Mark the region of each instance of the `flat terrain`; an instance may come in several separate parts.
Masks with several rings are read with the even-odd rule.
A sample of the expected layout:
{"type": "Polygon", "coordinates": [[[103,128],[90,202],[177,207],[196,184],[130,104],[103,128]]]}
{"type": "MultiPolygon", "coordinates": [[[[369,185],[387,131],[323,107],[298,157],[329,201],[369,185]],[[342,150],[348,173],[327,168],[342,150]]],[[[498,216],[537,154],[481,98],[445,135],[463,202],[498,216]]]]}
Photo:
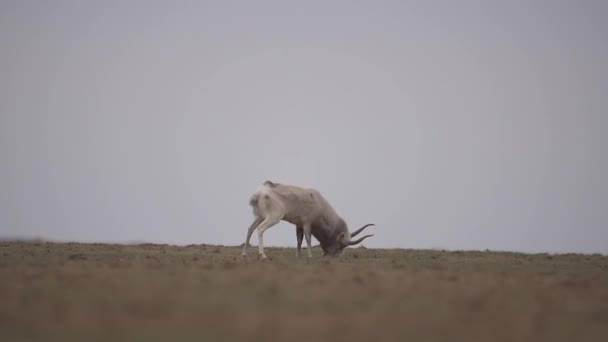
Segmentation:
{"type": "Polygon", "coordinates": [[[248,261],[241,260],[239,247],[196,245],[183,247],[147,244],[127,246],[123,245],[31,242],[0,242],[0,341],[305,341],[608,341],[608,256],[571,254],[561,255],[463,251],[348,249],[342,258],[323,259],[316,248],[314,260],[296,259],[294,248],[266,248],[272,261],[256,261],[256,249],[251,247],[248,261]]]}

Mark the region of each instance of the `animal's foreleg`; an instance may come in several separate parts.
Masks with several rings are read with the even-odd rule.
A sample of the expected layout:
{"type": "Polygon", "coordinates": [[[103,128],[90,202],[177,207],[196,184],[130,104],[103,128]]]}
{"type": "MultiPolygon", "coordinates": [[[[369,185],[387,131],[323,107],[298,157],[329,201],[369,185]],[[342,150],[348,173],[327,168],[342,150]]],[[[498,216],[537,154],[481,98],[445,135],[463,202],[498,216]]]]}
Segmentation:
{"type": "Polygon", "coordinates": [[[297,225],[296,227],[297,245],[296,257],[300,258],[301,244],[302,246],[303,237],[304,233],[303,228],[301,225],[297,225]]]}
{"type": "Polygon", "coordinates": [[[308,254],[308,258],[312,258],[312,254],[311,235],[311,225],[309,224],[307,224],[303,226],[303,232],[306,239],[307,245],[308,254]]]}

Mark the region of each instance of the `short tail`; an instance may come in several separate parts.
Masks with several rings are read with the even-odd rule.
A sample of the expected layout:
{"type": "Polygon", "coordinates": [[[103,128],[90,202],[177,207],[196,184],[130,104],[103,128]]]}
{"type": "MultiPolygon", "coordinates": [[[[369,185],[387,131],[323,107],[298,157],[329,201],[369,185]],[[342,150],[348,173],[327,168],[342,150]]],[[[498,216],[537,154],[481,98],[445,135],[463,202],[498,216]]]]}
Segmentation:
{"type": "Polygon", "coordinates": [[[250,198],[249,203],[254,208],[258,206],[259,200],[261,195],[266,194],[267,190],[267,189],[264,188],[271,188],[275,187],[280,184],[274,183],[268,180],[263,183],[263,185],[258,188],[253,194],[250,198]]]}
{"type": "Polygon", "coordinates": [[[258,203],[259,199],[259,193],[257,192],[250,197],[249,203],[252,207],[256,207],[258,203]]]}

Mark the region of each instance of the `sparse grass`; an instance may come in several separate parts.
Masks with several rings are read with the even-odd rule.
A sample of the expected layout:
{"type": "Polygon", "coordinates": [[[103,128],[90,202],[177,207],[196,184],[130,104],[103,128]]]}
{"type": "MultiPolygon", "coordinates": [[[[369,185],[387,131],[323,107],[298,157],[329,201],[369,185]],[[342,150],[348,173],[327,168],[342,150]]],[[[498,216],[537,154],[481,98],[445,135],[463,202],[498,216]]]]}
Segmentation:
{"type": "Polygon", "coordinates": [[[254,247],[247,262],[240,258],[240,247],[193,245],[183,247],[147,244],[129,246],[104,244],[25,242],[0,242],[0,341],[234,341],[536,341],[608,341],[608,257],[600,255],[560,255],[465,251],[349,249],[341,259],[324,259],[317,248],[313,260],[296,259],[294,248],[266,248],[273,261],[257,261],[254,247]]]}

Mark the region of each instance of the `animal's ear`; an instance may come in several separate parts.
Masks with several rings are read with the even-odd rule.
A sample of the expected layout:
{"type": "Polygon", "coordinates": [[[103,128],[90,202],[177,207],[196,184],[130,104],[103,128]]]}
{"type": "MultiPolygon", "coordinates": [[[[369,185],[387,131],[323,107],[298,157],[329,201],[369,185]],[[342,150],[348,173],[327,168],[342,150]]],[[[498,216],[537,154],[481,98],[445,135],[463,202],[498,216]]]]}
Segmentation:
{"type": "Polygon", "coordinates": [[[337,241],[338,241],[343,244],[347,242],[347,240],[346,242],[347,236],[345,232],[340,232],[342,233],[339,233],[337,237],[337,241]]]}

